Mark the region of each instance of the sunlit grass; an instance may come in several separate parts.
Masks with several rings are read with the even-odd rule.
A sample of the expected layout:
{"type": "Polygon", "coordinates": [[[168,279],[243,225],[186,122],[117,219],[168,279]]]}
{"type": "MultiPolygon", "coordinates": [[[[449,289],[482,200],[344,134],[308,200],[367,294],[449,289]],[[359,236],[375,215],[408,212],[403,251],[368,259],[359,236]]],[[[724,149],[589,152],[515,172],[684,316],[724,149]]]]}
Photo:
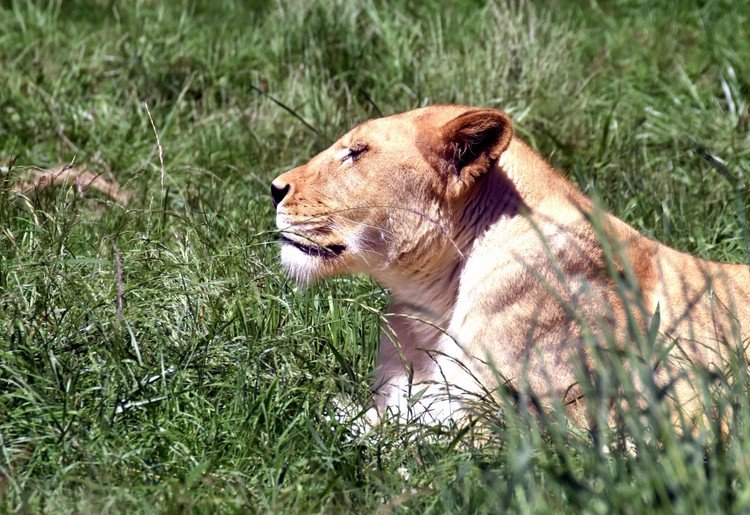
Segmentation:
{"type": "MultiPolygon", "coordinates": [[[[277,261],[268,184],[277,173],[301,163],[360,120],[441,101],[501,107],[515,119],[517,130],[588,193],[647,235],[702,257],[741,262],[750,254],[748,219],[750,156],[750,8],[742,2],[677,3],[629,2],[592,3],[464,2],[409,7],[378,2],[225,2],[10,2],[0,6],[0,463],[2,509],[57,512],[221,510],[360,511],[417,509],[439,511],[744,511],[750,501],[747,366],[739,354],[725,378],[705,378],[705,404],[728,422],[728,435],[712,425],[689,437],[673,429],[666,405],[618,411],[613,424],[587,433],[557,413],[535,416],[504,398],[477,407],[491,433],[387,424],[364,438],[329,417],[337,398],[364,406],[386,292],[365,278],[339,278],[299,291],[282,273],[277,261]],[[11,190],[30,168],[71,163],[111,174],[135,194],[126,206],[94,194],[81,199],[73,188],[20,196],[11,190]],[[154,127],[163,150],[162,167],[154,127]]],[[[602,354],[599,375],[584,387],[594,408],[617,396],[659,395],[634,391],[617,360],[602,354]]]]}

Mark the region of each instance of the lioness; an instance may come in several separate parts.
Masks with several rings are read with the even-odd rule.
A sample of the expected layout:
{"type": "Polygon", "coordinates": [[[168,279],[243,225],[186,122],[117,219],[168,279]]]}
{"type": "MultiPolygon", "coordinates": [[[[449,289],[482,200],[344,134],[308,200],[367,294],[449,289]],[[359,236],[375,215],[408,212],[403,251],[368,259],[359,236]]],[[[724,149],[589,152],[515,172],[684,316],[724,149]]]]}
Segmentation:
{"type": "MultiPolygon", "coordinates": [[[[497,389],[500,378],[512,386],[522,384],[542,398],[576,396],[576,371],[592,365],[586,335],[606,335],[623,347],[633,344],[633,327],[647,331],[658,308],[660,333],[678,343],[668,349],[673,363],[682,359],[708,367],[719,366],[750,327],[750,267],[705,261],[679,252],[647,238],[614,216],[599,213],[588,198],[516,135],[511,121],[502,111],[441,104],[364,122],[305,164],[277,177],[270,186],[281,236],[281,263],[299,283],[343,273],[367,273],[391,290],[393,298],[385,316],[373,386],[375,416],[392,409],[404,416],[414,412],[424,420],[441,421],[462,415],[462,399],[497,389]]],[[[675,401],[689,409],[695,393],[688,378],[671,389],[675,401]]],[[[673,367],[663,366],[656,373],[658,383],[667,384],[678,377],[673,367]]]]}

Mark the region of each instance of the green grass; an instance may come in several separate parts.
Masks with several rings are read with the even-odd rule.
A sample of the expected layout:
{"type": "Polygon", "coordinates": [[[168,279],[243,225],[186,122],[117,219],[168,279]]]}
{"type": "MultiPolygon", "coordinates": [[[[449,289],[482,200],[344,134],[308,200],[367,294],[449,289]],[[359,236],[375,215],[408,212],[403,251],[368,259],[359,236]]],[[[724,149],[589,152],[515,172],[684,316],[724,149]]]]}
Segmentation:
{"type": "MultiPolygon", "coordinates": [[[[733,1],[679,2],[463,2],[423,5],[381,1],[139,2],[0,2],[0,368],[0,511],[93,512],[105,511],[374,511],[385,505],[389,510],[566,512],[747,511],[750,507],[750,381],[741,358],[734,365],[733,380],[707,382],[705,403],[729,418],[729,436],[710,426],[692,438],[675,431],[657,400],[644,413],[621,409],[616,429],[586,434],[557,414],[536,418],[511,405],[482,407],[492,432],[486,445],[476,444],[470,432],[386,424],[364,439],[327,417],[336,398],[366,403],[385,291],[364,278],[339,278],[299,291],[283,274],[277,261],[268,186],[274,175],[303,162],[360,120],[442,101],[501,107],[515,119],[518,131],[586,191],[641,231],[679,249],[712,259],[748,262],[750,185],[750,3],[733,1]],[[80,199],[73,189],[55,189],[25,198],[10,191],[29,169],[73,162],[99,172],[109,171],[136,194],[126,207],[95,195],[80,199]],[[638,455],[616,446],[607,454],[600,447],[619,438],[635,441],[638,455]],[[163,168],[148,113],[152,115],[163,150],[163,168]],[[118,287],[122,287],[122,313],[118,316],[118,287]]],[[[602,357],[600,383],[588,386],[592,404],[606,399],[619,365],[602,357]]]]}

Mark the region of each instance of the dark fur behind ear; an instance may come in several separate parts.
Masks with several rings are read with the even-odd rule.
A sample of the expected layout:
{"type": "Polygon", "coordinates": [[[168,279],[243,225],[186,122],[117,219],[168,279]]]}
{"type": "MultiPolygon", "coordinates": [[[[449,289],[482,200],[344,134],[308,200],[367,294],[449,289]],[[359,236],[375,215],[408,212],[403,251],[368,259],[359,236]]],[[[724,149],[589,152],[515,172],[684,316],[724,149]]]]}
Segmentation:
{"type": "Polygon", "coordinates": [[[510,143],[513,132],[512,122],[508,117],[499,111],[491,109],[480,109],[467,112],[446,123],[441,129],[442,137],[444,144],[444,156],[450,168],[460,175],[462,181],[478,177],[487,171],[497,160],[510,143]]]}

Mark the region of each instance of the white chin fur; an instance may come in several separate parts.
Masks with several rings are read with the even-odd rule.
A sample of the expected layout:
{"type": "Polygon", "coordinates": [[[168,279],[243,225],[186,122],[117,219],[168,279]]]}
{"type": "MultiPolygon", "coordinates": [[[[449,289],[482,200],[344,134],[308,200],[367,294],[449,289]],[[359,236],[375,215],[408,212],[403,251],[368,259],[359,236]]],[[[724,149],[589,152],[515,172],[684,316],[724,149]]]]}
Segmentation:
{"type": "Polygon", "coordinates": [[[281,262],[288,273],[297,283],[304,285],[308,284],[322,275],[324,264],[322,258],[309,255],[291,245],[281,245],[281,262]]]}

